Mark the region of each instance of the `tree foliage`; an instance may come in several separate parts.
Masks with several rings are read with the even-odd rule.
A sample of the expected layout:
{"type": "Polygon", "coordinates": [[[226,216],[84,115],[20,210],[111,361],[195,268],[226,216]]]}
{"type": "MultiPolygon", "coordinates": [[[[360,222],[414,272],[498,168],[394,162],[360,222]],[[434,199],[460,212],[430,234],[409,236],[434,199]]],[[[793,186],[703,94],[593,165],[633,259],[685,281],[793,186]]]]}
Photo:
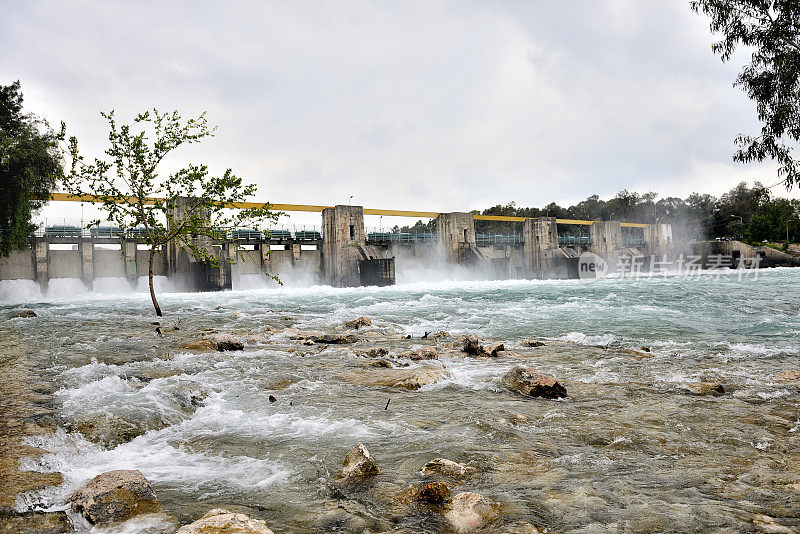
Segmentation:
{"type": "MultiPolygon", "coordinates": [[[[159,248],[171,243],[184,248],[197,260],[219,266],[220,256],[209,243],[226,230],[246,225],[258,227],[267,222],[275,222],[280,214],[269,210],[269,204],[259,204],[247,209],[229,209],[228,203],[245,201],[256,193],[256,185],[247,185],[229,169],[220,176],[211,176],[206,165],[189,164],[166,177],[160,176],[159,169],[165,157],[183,145],[198,143],[215,133],[209,128],[205,114],[184,121],[178,112],[162,113],[156,109],[136,115],[132,124],[118,124],[113,111],[100,114],[107,120],[109,127],[107,158],[97,158],[87,161],[80,153],[76,137],[69,138],[69,149],[72,161],[70,172],[65,181],[67,192],[76,195],[97,195],[108,219],[121,229],[140,227],[149,246],[149,282],[151,297],[157,315],[161,316],[153,285],[153,264],[155,253],[159,248]]],[[[90,222],[89,226],[97,226],[104,222],[98,219],[90,222]]]]}
{"type": "Polygon", "coordinates": [[[712,45],[712,50],[727,62],[740,45],[752,50],[750,61],[739,74],[734,85],[742,88],[756,105],[757,115],[762,124],[760,135],[740,134],[735,141],[739,149],[734,156],[735,161],[748,162],[773,159],[779,164],[778,173],[788,188],[800,183],[800,169],[793,153],[800,139],[800,3],[795,0],[691,0],[690,5],[695,12],[701,12],[709,16],[711,33],[719,34],[722,38],[712,45]]]}
{"type": "Polygon", "coordinates": [[[64,155],[58,144],[64,137],[63,124],[60,132],[54,132],[45,121],[31,114],[23,114],[23,99],[20,82],[18,81],[6,86],[0,86],[0,255],[6,256],[13,250],[25,247],[35,226],[31,223],[32,217],[42,206],[46,198],[63,176],[62,160],[64,155]]]}
{"type": "MultiPolygon", "coordinates": [[[[553,202],[543,208],[519,207],[513,202],[503,205],[498,205],[473,213],[527,218],[549,216],[560,218],[592,221],[601,220],[619,220],[623,222],[651,223],[668,223],[672,225],[674,238],[681,241],[734,237],[753,242],[786,240],[788,224],[788,237],[791,242],[800,241],[800,201],[773,197],[767,188],[757,182],[752,187],[743,182],[718,198],[708,194],[691,193],[687,198],[667,197],[660,199],[652,192],[641,194],[624,190],[605,201],[594,195],[570,207],[562,207],[553,202]]],[[[522,222],[475,220],[476,232],[488,235],[522,233],[522,222]]],[[[588,235],[588,227],[565,224],[558,229],[567,235],[588,235]]],[[[420,221],[414,226],[397,229],[401,231],[413,231],[427,226],[420,221]]]]}

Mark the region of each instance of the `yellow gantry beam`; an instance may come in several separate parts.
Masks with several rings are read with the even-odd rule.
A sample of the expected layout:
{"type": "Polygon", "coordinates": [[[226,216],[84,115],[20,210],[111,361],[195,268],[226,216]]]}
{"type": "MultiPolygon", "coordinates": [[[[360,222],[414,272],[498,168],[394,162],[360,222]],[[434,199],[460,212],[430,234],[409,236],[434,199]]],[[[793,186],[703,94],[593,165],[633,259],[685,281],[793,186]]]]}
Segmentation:
{"type": "MultiPolygon", "coordinates": [[[[397,210],[374,209],[364,208],[362,212],[366,215],[393,216],[420,218],[434,218],[438,216],[439,212],[397,210]]],[[[102,202],[102,198],[95,195],[75,195],[64,193],[50,193],[50,201],[98,202],[102,202]]],[[[320,212],[324,209],[334,207],[331,206],[287,204],[270,204],[271,209],[277,211],[291,211],[320,212]]],[[[484,215],[474,214],[473,219],[478,220],[513,222],[524,222],[527,217],[484,215]]],[[[262,207],[263,203],[249,202],[226,202],[224,207],[244,209],[262,207]]],[[[556,219],[556,224],[569,225],[591,225],[600,221],[565,219],[556,219]]],[[[134,202],[138,201],[137,197],[118,197],[115,201],[120,203],[125,202],[134,202]]],[[[620,226],[643,228],[648,224],[622,222],[620,226]]],[[[146,198],[143,204],[150,204],[163,199],[154,198],[146,198]]]]}

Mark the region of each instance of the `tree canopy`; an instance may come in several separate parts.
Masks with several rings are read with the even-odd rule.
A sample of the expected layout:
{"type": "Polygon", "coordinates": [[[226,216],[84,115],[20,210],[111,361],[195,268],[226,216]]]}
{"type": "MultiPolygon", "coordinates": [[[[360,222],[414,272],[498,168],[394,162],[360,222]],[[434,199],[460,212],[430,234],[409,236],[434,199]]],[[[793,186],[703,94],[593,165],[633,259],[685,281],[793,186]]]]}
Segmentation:
{"type": "MultiPolygon", "coordinates": [[[[256,193],[256,185],[247,185],[228,168],[221,176],[212,176],[205,164],[189,164],[165,177],[160,176],[160,166],[166,156],[183,145],[198,143],[214,134],[214,129],[209,128],[205,114],[184,121],[178,112],[162,113],[155,109],[137,115],[131,124],[118,124],[113,111],[101,114],[109,124],[109,146],[104,153],[111,159],[95,158],[89,163],[80,153],[76,137],[70,137],[71,170],[65,181],[66,190],[73,195],[98,195],[108,219],[123,231],[127,228],[138,227],[150,250],[148,275],[151,297],[157,316],[163,315],[153,289],[153,262],[156,251],[169,243],[184,249],[197,260],[216,266],[221,260],[211,242],[227,229],[245,225],[258,226],[267,221],[274,222],[280,213],[270,211],[269,204],[260,204],[247,209],[228,209],[228,203],[245,201],[256,193]]],[[[99,219],[90,222],[89,226],[99,226],[103,221],[99,219]]]]}
{"type": "Polygon", "coordinates": [[[800,3],[795,0],[691,0],[691,10],[709,15],[711,33],[719,34],[721,39],[712,45],[712,50],[727,63],[739,46],[752,50],[749,63],[745,65],[733,85],[740,87],[756,105],[757,115],[762,124],[760,134],[740,134],[736,139],[738,150],[734,156],[735,161],[748,162],[774,159],[778,164],[778,174],[788,188],[800,183],[800,169],[793,153],[800,139],[800,3]]]}
{"type": "Polygon", "coordinates": [[[35,226],[31,223],[32,217],[42,206],[49,194],[63,177],[62,159],[63,155],[59,145],[64,136],[63,124],[60,132],[54,132],[43,119],[23,112],[23,98],[20,82],[16,81],[10,85],[0,86],[0,255],[6,256],[13,250],[27,247],[29,237],[35,226]]]}

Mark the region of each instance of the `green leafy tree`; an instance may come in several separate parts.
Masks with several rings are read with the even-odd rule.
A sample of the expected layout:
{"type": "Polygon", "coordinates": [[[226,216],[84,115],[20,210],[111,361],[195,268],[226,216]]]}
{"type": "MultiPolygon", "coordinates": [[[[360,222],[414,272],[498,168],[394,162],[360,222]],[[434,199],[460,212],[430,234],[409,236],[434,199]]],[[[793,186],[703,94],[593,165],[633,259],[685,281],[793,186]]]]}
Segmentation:
{"type": "Polygon", "coordinates": [[[63,175],[62,160],[64,155],[58,143],[65,137],[63,124],[60,132],[54,132],[45,121],[31,114],[23,113],[23,97],[19,81],[6,86],[0,86],[0,255],[6,256],[13,250],[25,247],[35,226],[31,223],[32,217],[42,206],[63,175]]]}
{"type": "MultiPolygon", "coordinates": [[[[72,136],[68,142],[72,162],[70,172],[65,180],[66,190],[73,195],[96,195],[111,221],[121,228],[143,227],[145,239],[149,247],[149,265],[148,276],[150,293],[157,316],[163,315],[153,290],[154,258],[158,249],[172,243],[182,247],[197,260],[217,266],[221,260],[210,243],[227,229],[245,226],[259,226],[268,221],[275,222],[281,213],[270,211],[270,204],[254,204],[246,209],[230,209],[230,203],[244,201],[256,193],[255,185],[247,185],[228,168],[222,176],[210,176],[207,166],[190,164],[164,178],[159,175],[159,168],[166,156],[181,146],[200,142],[214,134],[214,129],[209,129],[205,114],[183,121],[178,112],[164,113],[154,110],[137,115],[131,124],[117,124],[113,111],[101,114],[109,124],[109,145],[105,152],[109,159],[96,158],[88,163],[79,152],[77,140],[72,136]]],[[[90,227],[102,224],[99,219],[91,222],[90,227]]]]}
{"type": "Polygon", "coordinates": [[[739,148],[734,157],[735,161],[748,162],[773,159],[779,164],[778,173],[788,188],[800,183],[800,168],[792,153],[800,138],[800,3],[795,0],[691,0],[690,9],[709,15],[711,33],[720,34],[721,39],[712,45],[712,51],[728,62],[739,45],[752,50],[749,64],[745,65],[734,84],[743,89],[756,104],[757,115],[762,124],[760,135],[740,134],[735,141],[739,148]]]}

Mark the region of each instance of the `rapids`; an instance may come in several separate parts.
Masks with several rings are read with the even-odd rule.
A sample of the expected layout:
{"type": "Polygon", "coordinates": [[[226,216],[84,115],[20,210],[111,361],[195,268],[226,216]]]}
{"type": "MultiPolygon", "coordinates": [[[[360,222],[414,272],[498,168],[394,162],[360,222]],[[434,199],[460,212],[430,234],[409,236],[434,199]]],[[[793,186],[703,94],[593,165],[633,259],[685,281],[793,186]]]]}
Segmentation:
{"type": "MultiPolygon", "coordinates": [[[[22,308],[34,308],[39,317],[4,322],[25,344],[31,368],[46,387],[55,432],[29,437],[27,442],[50,453],[24,462],[25,469],[62,472],[64,484],[19,495],[16,509],[64,510],[64,498],[94,475],[113,469],[139,469],[152,483],[167,512],[183,525],[213,507],[231,507],[263,520],[276,532],[440,532],[444,526],[435,510],[397,504],[404,487],[420,484],[419,469],[429,460],[441,456],[470,465],[478,472],[454,490],[482,493],[501,503],[503,515],[488,531],[498,532],[519,521],[553,532],[754,531],[767,521],[800,528],[800,475],[800,383],[778,380],[777,374],[800,367],[800,269],[761,270],[756,281],[704,275],[693,281],[670,276],[637,280],[448,282],[406,284],[383,288],[336,289],[328,287],[254,289],[216,293],[160,293],[165,337],[156,337],[150,298],[141,292],[115,292],[111,283],[92,293],[70,286],[43,296],[25,284],[0,283],[0,315],[9,317],[22,308]],[[449,354],[424,364],[446,368],[447,377],[415,391],[367,385],[354,379],[373,361],[356,352],[379,345],[395,352],[435,343],[420,336],[442,330],[454,336],[472,334],[504,343],[519,356],[485,360],[449,354]],[[362,314],[372,319],[374,333],[412,335],[412,340],[360,341],[355,345],[303,346],[281,331],[287,327],[327,332],[362,314]],[[515,364],[530,365],[555,376],[567,386],[569,398],[559,401],[524,398],[502,388],[499,378],[515,364]],[[366,445],[382,470],[371,486],[343,494],[331,484],[345,454],[359,441],[366,445]],[[243,352],[192,352],[174,347],[204,327],[247,335],[266,332],[270,342],[248,343],[243,352]],[[139,428],[129,440],[111,446],[90,442],[78,430],[83,420],[107,413],[139,428]],[[724,395],[698,395],[697,383],[723,384],[724,395]],[[533,337],[546,344],[532,349],[520,344],[533,337]]],[[[423,363],[392,358],[412,368],[423,363]]]]}

